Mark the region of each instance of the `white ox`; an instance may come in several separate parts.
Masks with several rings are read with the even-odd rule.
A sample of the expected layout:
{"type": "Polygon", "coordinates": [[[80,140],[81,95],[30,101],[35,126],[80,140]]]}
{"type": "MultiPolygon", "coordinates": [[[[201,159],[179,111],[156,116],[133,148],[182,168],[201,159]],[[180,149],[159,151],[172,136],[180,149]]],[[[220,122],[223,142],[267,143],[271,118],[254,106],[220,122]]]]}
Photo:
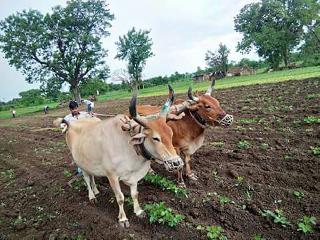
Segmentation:
{"type": "MultiPolygon", "coordinates": [[[[83,119],[68,123],[64,122],[69,126],[66,133],[66,140],[75,162],[83,171],[83,176],[87,186],[90,200],[95,200],[95,194],[99,193],[94,181],[94,176],[107,176],[110,184],[115,194],[119,208],[119,214],[118,218],[121,226],[128,227],[129,223],[123,207],[124,201],[124,196],[120,187],[120,180],[130,187],[131,195],[134,206],[134,213],[138,216],[142,215],[143,211],[139,205],[138,199],[137,182],[145,176],[150,168],[150,161],[141,156],[139,152],[144,156],[149,155],[159,163],[163,163],[168,171],[177,171],[183,167],[183,162],[176,152],[172,144],[172,131],[166,122],[167,114],[173,99],[169,97],[158,118],[151,121],[136,115],[136,95],[131,100],[129,111],[133,119],[129,124],[135,123],[140,130],[132,136],[132,132],[122,130],[124,126],[123,120],[126,116],[120,115],[102,121],[96,118],[90,119],[83,119]]],[[[64,121],[61,119],[57,119],[54,124],[59,124],[64,121]]]]}

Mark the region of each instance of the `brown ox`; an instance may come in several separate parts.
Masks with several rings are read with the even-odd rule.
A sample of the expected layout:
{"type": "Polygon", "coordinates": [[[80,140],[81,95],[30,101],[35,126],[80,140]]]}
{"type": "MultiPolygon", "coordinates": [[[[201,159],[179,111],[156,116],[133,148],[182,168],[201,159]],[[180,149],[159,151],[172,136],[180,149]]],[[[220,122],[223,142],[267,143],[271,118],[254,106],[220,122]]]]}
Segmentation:
{"type": "MultiPolygon", "coordinates": [[[[172,142],[178,153],[183,153],[185,156],[186,176],[193,180],[197,180],[197,176],[192,171],[190,165],[191,155],[199,149],[203,145],[204,139],[204,133],[206,126],[220,126],[218,125],[228,126],[232,124],[233,120],[233,116],[226,113],[220,106],[219,101],[211,96],[212,91],[215,84],[215,80],[213,80],[211,85],[205,94],[196,96],[196,97],[192,95],[192,88],[188,89],[189,105],[180,111],[185,113],[184,117],[175,121],[169,121],[168,124],[171,128],[173,132],[172,142]]],[[[138,113],[142,115],[154,113],[159,111],[159,107],[148,105],[137,106],[138,113]]],[[[178,183],[185,186],[182,174],[182,169],[178,173],[178,183]]],[[[182,105],[185,101],[179,99],[175,101],[175,105],[182,105]]]]}
{"type": "MultiPolygon", "coordinates": [[[[168,171],[176,171],[183,167],[183,162],[176,152],[172,144],[172,131],[166,122],[167,113],[171,104],[171,98],[169,98],[160,113],[159,117],[153,120],[148,120],[136,115],[136,95],[131,100],[130,107],[130,113],[133,117],[133,120],[127,120],[125,116],[121,115],[101,121],[96,119],[85,119],[67,123],[68,127],[66,135],[66,140],[75,162],[83,171],[83,176],[87,186],[90,200],[95,200],[95,195],[99,193],[94,181],[94,176],[107,176],[110,184],[115,194],[119,208],[119,214],[118,218],[121,226],[128,227],[129,223],[123,207],[124,201],[124,196],[120,187],[120,180],[130,187],[131,195],[134,206],[134,213],[139,217],[143,212],[139,205],[138,201],[137,182],[145,176],[150,168],[150,161],[138,154],[142,152],[153,158],[159,163],[163,163],[168,171]],[[126,131],[128,125],[132,131],[126,131]]],[[[64,121],[60,119],[55,121],[55,125],[59,124],[64,121]]]]}

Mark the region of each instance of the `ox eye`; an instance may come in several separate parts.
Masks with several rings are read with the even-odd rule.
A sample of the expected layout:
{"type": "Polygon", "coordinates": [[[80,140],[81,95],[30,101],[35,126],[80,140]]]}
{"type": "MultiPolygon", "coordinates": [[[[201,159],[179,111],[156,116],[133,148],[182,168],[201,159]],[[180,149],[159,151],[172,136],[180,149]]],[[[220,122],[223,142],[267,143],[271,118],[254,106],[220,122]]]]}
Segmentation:
{"type": "Polygon", "coordinates": [[[210,105],[205,105],[205,109],[206,107],[207,109],[212,107],[208,106],[210,105]]]}
{"type": "Polygon", "coordinates": [[[155,141],[160,142],[160,138],[156,137],[151,138],[155,141]]]}

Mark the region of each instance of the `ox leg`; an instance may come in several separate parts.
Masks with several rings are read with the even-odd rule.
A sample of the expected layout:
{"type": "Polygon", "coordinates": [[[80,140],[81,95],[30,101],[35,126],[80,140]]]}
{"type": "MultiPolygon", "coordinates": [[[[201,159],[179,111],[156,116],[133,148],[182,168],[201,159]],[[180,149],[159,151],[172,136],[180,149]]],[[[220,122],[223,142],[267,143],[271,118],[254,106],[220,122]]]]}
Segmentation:
{"type": "Polygon", "coordinates": [[[180,187],[184,187],[182,188],[186,187],[183,177],[183,169],[179,169],[177,175],[178,173],[178,186],[180,187]]]}
{"type": "Polygon", "coordinates": [[[144,215],[144,211],[141,208],[138,201],[138,194],[137,187],[137,183],[135,183],[130,185],[130,189],[132,200],[133,200],[134,212],[136,215],[137,216],[139,217],[144,215]]]}
{"type": "Polygon", "coordinates": [[[190,154],[185,154],[185,158],[186,170],[186,174],[189,179],[196,181],[198,180],[198,178],[192,171],[190,165],[190,163],[189,163],[191,159],[190,154]]]}
{"type": "Polygon", "coordinates": [[[95,183],[94,176],[90,176],[90,179],[91,187],[95,195],[99,194],[99,192],[97,188],[95,183]]]}
{"type": "Polygon", "coordinates": [[[89,174],[84,171],[82,171],[83,173],[83,177],[86,183],[89,194],[89,200],[92,201],[96,201],[95,195],[91,187],[90,181],[91,183],[90,178],[91,178],[89,174]]]}
{"type": "Polygon", "coordinates": [[[117,177],[108,177],[110,184],[115,194],[119,208],[119,212],[118,219],[121,227],[129,227],[129,222],[126,216],[124,209],[124,196],[121,190],[119,180],[117,177]]]}

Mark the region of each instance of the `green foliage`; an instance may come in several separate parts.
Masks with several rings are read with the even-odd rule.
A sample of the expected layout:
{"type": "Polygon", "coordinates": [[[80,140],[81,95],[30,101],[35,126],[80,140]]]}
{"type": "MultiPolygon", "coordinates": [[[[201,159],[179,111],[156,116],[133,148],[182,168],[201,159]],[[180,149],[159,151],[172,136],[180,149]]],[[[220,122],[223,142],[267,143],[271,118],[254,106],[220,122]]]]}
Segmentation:
{"type": "Polygon", "coordinates": [[[251,124],[249,123],[254,123],[258,122],[258,119],[254,118],[240,118],[239,121],[240,123],[251,124]]]}
{"type": "Polygon", "coordinates": [[[142,72],[146,64],[146,60],[150,57],[154,55],[151,49],[152,44],[152,40],[149,36],[150,30],[142,30],[136,31],[134,27],[128,31],[127,35],[121,37],[120,35],[119,40],[116,44],[118,49],[118,52],[115,58],[122,60],[128,60],[128,73],[130,74],[132,87],[137,87],[141,84],[141,80],[142,72]]]}
{"type": "Polygon", "coordinates": [[[227,237],[223,235],[224,230],[223,229],[221,226],[217,226],[213,225],[214,226],[207,226],[207,235],[208,239],[213,240],[227,240],[227,237]]]}
{"type": "Polygon", "coordinates": [[[69,171],[67,170],[66,169],[63,173],[65,177],[71,177],[73,174],[69,171]]]}
{"type": "Polygon", "coordinates": [[[308,100],[320,98],[320,93],[316,93],[314,94],[309,94],[304,98],[308,100]]]}
{"type": "Polygon", "coordinates": [[[216,142],[212,142],[209,144],[217,147],[223,147],[224,146],[224,142],[222,141],[218,141],[216,142]]]}
{"type": "Polygon", "coordinates": [[[287,0],[283,1],[277,0],[270,0],[247,4],[241,9],[239,14],[235,17],[235,30],[243,34],[243,39],[238,45],[238,49],[244,52],[248,52],[254,47],[257,51],[258,55],[267,59],[273,69],[277,69],[283,59],[286,66],[288,66],[290,53],[301,41],[301,40],[304,35],[304,27],[309,26],[318,15],[319,4],[316,0],[304,1],[295,1],[287,0]]]}
{"type": "Polygon", "coordinates": [[[225,196],[222,196],[222,195],[218,197],[219,199],[219,203],[222,205],[228,204],[232,202],[231,199],[225,196]]]}
{"type": "Polygon", "coordinates": [[[235,186],[237,187],[242,185],[244,181],[244,177],[242,176],[237,176],[236,178],[236,182],[235,186]]]}
{"type": "Polygon", "coordinates": [[[266,143],[261,143],[260,147],[261,147],[262,150],[267,150],[269,147],[270,146],[266,143]]]}
{"type": "Polygon", "coordinates": [[[251,144],[247,141],[245,140],[240,140],[237,145],[239,149],[245,149],[243,150],[250,148],[251,144]]]}
{"type": "Polygon", "coordinates": [[[293,191],[293,196],[298,199],[302,199],[304,197],[304,193],[299,191],[293,191]]]}
{"type": "Polygon", "coordinates": [[[273,212],[270,210],[265,210],[261,211],[261,215],[264,217],[270,218],[273,219],[273,222],[279,224],[283,227],[289,226],[290,224],[290,223],[287,219],[283,214],[283,211],[280,209],[275,209],[275,212],[273,212]]]}
{"type": "Polygon", "coordinates": [[[252,239],[253,240],[265,240],[265,238],[263,238],[261,234],[255,234],[252,239]]]}
{"type": "Polygon", "coordinates": [[[96,95],[96,91],[98,90],[100,94],[106,93],[108,91],[109,87],[103,80],[97,79],[89,79],[85,81],[83,81],[80,85],[80,92],[82,96],[96,95]]]}
{"type": "Polygon", "coordinates": [[[309,123],[307,124],[320,123],[320,117],[314,116],[309,116],[305,118],[304,117],[304,122],[309,123]]]}
{"type": "Polygon", "coordinates": [[[5,178],[6,181],[11,180],[15,178],[15,174],[13,169],[9,169],[7,170],[6,170],[2,172],[1,171],[1,176],[5,178]]]}
{"type": "Polygon", "coordinates": [[[42,94],[41,90],[37,89],[31,89],[31,90],[20,92],[19,94],[21,98],[19,102],[20,102],[20,104],[24,106],[37,105],[43,104],[45,99],[44,98],[41,94],[42,94]]]}
{"type": "Polygon", "coordinates": [[[177,226],[177,224],[184,220],[185,216],[178,214],[174,214],[171,208],[167,208],[164,203],[165,202],[159,202],[161,203],[148,204],[144,206],[144,208],[148,215],[150,224],[151,223],[153,223],[157,222],[164,225],[167,225],[173,228],[177,226]]]}
{"type": "Polygon", "coordinates": [[[187,190],[182,188],[177,187],[173,182],[157,174],[152,174],[148,173],[144,178],[145,181],[155,185],[159,187],[164,190],[167,190],[172,192],[176,195],[182,197],[187,197],[187,190]]]}
{"type": "Polygon", "coordinates": [[[316,218],[312,216],[311,217],[307,216],[304,216],[303,218],[299,220],[298,225],[298,231],[302,231],[305,235],[306,234],[314,232],[314,228],[312,227],[316,226],[316,218]]]}
{"type": "Polygon", "coordinates": [[[318,156],[319,158],[320,154],[320,147],[311,147],[311,148],[313,155],[318,156]]]}
{"type": "Polygon", "coordinates": [[[220,178],[219,174],[217,170],[213,170],[212,172],[212,176],[214,181],[218,181],[220,178]]]}
{"type": "Polygon", "coordinates": [[[66,82],[70,84],[75,98],[80,99],[78,86],[83,80],[98,77],[102,79],[106,78],[109,71],[105,64],[104,59],[106,52],[102,47],[101,38],[110,35],[107,30],[114,17],[110,12],[106,3],[101,0],[90,0],[86,1],[72,0],[67,2],[66,7],[57,6],[52,9],[51,13],[43,15],[37,10],[25,10],[9,16],[5,20],[0,22],[0,29],[2,33],[0,36],[0,48],[4,53],[10,64],[19,70],[25,75],[28,82],[40,82],[45,85],[54,80],[60,85],[66,82]]]}
{"type": "Polygon", "coordinates": [[[218,50],[214,53],[208,50],[205,56],[205,61],[206,61],[208,66],[210,66],[213,70],[217,70],[225,72],[227,72],[228,68],[228,56],[230,52],[230,51],[225,44],[220,43],[219,46],[218,50]]]}

